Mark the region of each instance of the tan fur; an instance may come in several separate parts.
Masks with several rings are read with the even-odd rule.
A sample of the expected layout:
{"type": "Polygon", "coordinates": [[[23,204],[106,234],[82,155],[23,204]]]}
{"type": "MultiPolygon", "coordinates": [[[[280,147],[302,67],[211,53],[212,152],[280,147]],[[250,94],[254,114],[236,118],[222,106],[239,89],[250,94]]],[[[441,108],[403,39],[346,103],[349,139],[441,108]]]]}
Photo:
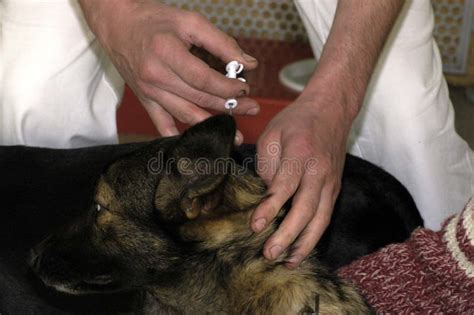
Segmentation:
{"type": "Polygon", "coordinates": [[[179,187],[175,183],[170,177],[163,177],[160,182],[155,193],[155,205],[159,208],[163,208],[170,204],[175,199],[179,198],[180,191],[179,187]]]}
{"type": "MultiPolygon", "coordinates": [[[[226,214],[213,219],[200,218],[184,223],[180,230],[182,234],[186,239],[202,241],[203,248],[216,250],[218,258],[223,262],[235,265],[230,275],[224,292],[214,297],[215,301],[222,300],[219,304],[227,305],[224,313],[231,314],[297,314],[305,310],[314,310],[316,299],[319,299],[319,314],[367,314],[369,310],[360,296],[349,284],[341,282],[342,290],[348,301],[342,301],[334,284],[330,283],[323,284],[318,282],[318,278],[314,271],[321,267],[312,265],[307,261],[303,262],[297,269],[291,270],[282,265],[285,255],[276,262],[268,262],[262,257],[249,260],[243,264],[235,264],[235,257],[239,248],[239,240],[252,247],[257,252],[261,251],[264,242],[275,230],[276,226],[272,225],[256,236],[249,227],[251,213],[264,196],[263,182],[252,180],[245,177],[230,177],[224,189],[225,193],[225,199],[224,204],[238,207],[245,210],[229,213],[225,209],[214,210],[226,214]],[[231,248],[225,247],[226,243],[231,248]]],[[[154,293],[162,295],[162,291],[154,293]]]]}
{"type": "Polygon", "coordinates": [[[110,186],[104,179],[105,178],[101,178],[98,183],[97,185],[96,192],[96,202],[103,207],[109,210],[110,211],[118,211],[121,209],[120,204],[117,200],[114,191],[110,186]]]}
{"type": "MultiPolygon", "coordinates": [[[[98,255],[107,254],[131,268],[132,272],[141,276],[137,286],[134,279],[127,279],[135,285],[131,288],[143,288],[152,298],[147,298],[146,314],[295,314],[315,308],[317,299],[319,299],[319,314],[367,314],[369,309],[355,289],[329,273],[316,260],[308,259],[293,271],[284,266],[287,253],[283,254],[277,261],[269,262],[262,255],[263,244],[277,228],[277,223],[286,213],[282,208],[275,221],[259,234],[254,234],[250,228],[250,219],[253,211],[266,196],[266,189],[262,180],[250,174],[234,174],[218,175],[200,182],[167,174],[161,177],[155,186],[146,184],[147,177],[141,178],[138,171],[122,174],[120,161],[110,167],[107,173],[99,180],[96,191],[96,202],[105,208],[97,213],[93,223],[94,229],[85,229],[93,244],[78,243],[78,246],[93,246],[98,255]],[[137,182],[123,190],[124,180],[135,176],[137,182]],[[173,233],[162,239],[163,234],[174,228],[173,233]],[[157,224],[156,215],[161,220],[157,224]],[[162,234],[156,232],[163,228],[162,234]],[[138,183],[143,185],[137,190],[138,183]]],[[[74,229],[70,229],[71,236],[76,233],[74,229]]]]}
{"type": "MultiPolygon", "coordinates": [[[[222,193],[219,198],[208,192],[212,189],[201,188],[191,192],[180,191],[180,185],[170,177],[162,178],[155,195],[156,206],[165,209],[181,197],[178,204],[188,220],[179,228],[182,239],[200,242],[201,249],[215,250],[219,260],[225,264],[235,265],[228,276],[228,282],[224,288],[207,277],[206,270],[209,266],[195,266],[184,272],[188,278],[201,274],[196,287],[170,288],[151,287],[147,290],[159,301],[160,307],[148,306],[158,314],[173,314],[176,308],[184,308],[186,313],[202,312],[234,314],[297,314],[305,310],[313,310],[318,299],[320,314],[366,314],[368,310],[359,294],[348,284],[341,282],[341,288],[347,300],[342,301],[334,283],[320,283],[316,273],[322,267],[313,265],[308,261],[304,261],[297,269],[291,270],[284,266],[285,254],[277,262],[268,262],[259,254],[265,241],[276,229],[276,225],[271,225],[258,235],[250,231],[250,218],[253,210],[265,198],[265,187],[262,181],[252,176],[243,175],[237,176],[229,175],[222,189],[222,193]],[[255,253],[254,257],[238,263],[234,260],[241,250],[248,250],[247,246],[255,253]],[[213,306],[203,305],[200,295],[205,296],[207,291],[213,291],[213,306]],[[188,305],[182,306],[182,300],[186,300],[188,305]]],[[[133,231],[123,221],[109,213],[99,220],[100,224],[113,224],[128,241],[121,246],[133,247],[133,243],[128,236],[133,235],[133,231]]],[[[103,181],[99,181],[96,199],[105,206],[120,208],[109,185],[103,181]]],[[[150,246],[158,249],[161,245],[159,241],[150,239],[150,246]]],[[[285,215],[283,209],[279,216],[285,215]]],[[[218,186],[213,183],[214,189],[218,186]]]]}

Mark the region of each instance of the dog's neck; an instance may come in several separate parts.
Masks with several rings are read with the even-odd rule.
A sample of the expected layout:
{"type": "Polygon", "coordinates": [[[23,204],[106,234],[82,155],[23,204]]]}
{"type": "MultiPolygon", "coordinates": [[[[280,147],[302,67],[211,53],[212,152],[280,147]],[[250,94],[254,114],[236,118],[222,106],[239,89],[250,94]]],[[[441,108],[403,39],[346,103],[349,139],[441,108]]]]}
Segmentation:
{"type": "Polygon", "coordinates": [[[286,314],[296,314],[307,306],[313,307],[312,303],[316,297],[315,293],[318,289],[314,279],[313,267],[307,262],[295,270],[290,270],[280,263],[269,263],[262,257],[251,259],[234,260],[229,257],[219,257],[219,253],[211,254],[205,254],[192,256],[182,265],[183,269],[177,277],[173,285],[167,287],[157,286],[148,288],[148,292],[153,298],[147,307],[152,309],[167,309],[171,313],[198,314],[202,313],[251,314],[263,309],[270,312],[286,314]]]}
{"type": "Polygon", "coordinates": [[[252,231],[250,227],[251,216],[256,208],[266,197],[266,189],[265,185],[261,179],[251,174],[237,175],[230,175],[226,181],[221,194],[222,198],[220,203],[210,215],[203,214],[203,216],[187,222],[180,227],[179,233],[183,239],[198,243],[199,250],[213,253],[222,260],[241,261],[245,261],[252,259],[262,258],[262,251],[264,243],[268,238],[277,228],[286,211],[285,209],[281,209],[274,220],[261,232],[257,234],[252,231]]]}
{"type": "MultiPolygon", "coordinates": [[[[280,286],[285,286],[285,291],[295,296],[295,302],[285,304],[297,312],[301,310],[301,305],[306,305],[314,286],[312,266],[306,262],[296,270],[289,270],[283,264],[285,253],[278,261],[268,262],[262,255],[263,246],[267,238],[276,230],[279,218],[257,235],[250,228],[250,219],[254,209],[265,198],[265,187],[261,179],[248,175],[244,176],[230,176],[224,189],[221,207],[227,207],[219,210],[225,215],[208,218],[198,218],[183,225],[180,230],[183,239],[198,240],[196,248],[182,259],[177,278],[183,280],[166,287],[152,286],[148,291],[158,302],[178,311],[190,312],[231,313],[237,309],[236,313],[246,313],[252,310],[252,305],[247,305],[250,296],[255,298],[256,308],[264,301],[275,303],[282,293],[280,286]],[[189,283],[195,278],[197,283],[189,283]]],[[[283,209],[278,217],[284,214],[283,209]]]]}

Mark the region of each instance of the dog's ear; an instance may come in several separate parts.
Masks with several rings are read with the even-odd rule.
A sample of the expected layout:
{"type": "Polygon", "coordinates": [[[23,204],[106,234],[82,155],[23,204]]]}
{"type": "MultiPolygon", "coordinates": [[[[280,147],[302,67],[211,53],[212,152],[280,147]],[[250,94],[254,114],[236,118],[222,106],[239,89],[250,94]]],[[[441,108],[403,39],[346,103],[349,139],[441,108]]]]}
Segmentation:
{"type": "Polygon", "coordinates": [[[214,116],[188,129],[184,133],[179,139],[175,146],[170,152],[170,156],[176,159],[186,159],[195,160],[200,158],[213,159],[229,157],[232,150],[236,131],[236,125],[234,119],[228,115],[220,115],[218,116],[214,116]]]}
{"type": "Polygon", "coordinates": [[[235,121],[231,116],[225,115],[212,117],[188,129],[169,150],[166,155],[166,162],[169,166],[166,174],[160,181],[155,196],[155,207],[160,210],[159,215],[168,221],[183,221],[210,214],[220,201],[223,183],[232,165],[230,158],[236,131],[235,121]]]}

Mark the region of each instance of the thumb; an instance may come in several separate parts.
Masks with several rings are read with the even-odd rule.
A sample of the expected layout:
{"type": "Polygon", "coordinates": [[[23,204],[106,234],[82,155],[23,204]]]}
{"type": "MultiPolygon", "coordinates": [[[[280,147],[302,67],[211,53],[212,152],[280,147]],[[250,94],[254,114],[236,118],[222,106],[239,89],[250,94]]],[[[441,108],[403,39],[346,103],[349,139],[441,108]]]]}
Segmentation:
{"type": "Polygon", "coordinates": [[[257,171],[258,175],[262,178],[269,187],[280,165],[281,151],[281,146],[280,142],[276,140],[260,139],[257,145],[257,171]]]}

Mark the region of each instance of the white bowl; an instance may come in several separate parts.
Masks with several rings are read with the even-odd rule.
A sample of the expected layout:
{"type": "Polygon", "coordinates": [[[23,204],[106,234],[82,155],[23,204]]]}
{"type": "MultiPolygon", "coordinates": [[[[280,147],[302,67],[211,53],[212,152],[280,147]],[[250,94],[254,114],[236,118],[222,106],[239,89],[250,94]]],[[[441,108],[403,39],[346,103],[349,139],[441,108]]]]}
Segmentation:
{"type": "Polygon", "coordinates": [[[314,58],[297,61],[287,65],[280,70],[279,75],[279,79],[282,84],[286,87],[296,92],[302,92],[307,83],[310,79],[313,73],[317,63],[314,58]]]}

